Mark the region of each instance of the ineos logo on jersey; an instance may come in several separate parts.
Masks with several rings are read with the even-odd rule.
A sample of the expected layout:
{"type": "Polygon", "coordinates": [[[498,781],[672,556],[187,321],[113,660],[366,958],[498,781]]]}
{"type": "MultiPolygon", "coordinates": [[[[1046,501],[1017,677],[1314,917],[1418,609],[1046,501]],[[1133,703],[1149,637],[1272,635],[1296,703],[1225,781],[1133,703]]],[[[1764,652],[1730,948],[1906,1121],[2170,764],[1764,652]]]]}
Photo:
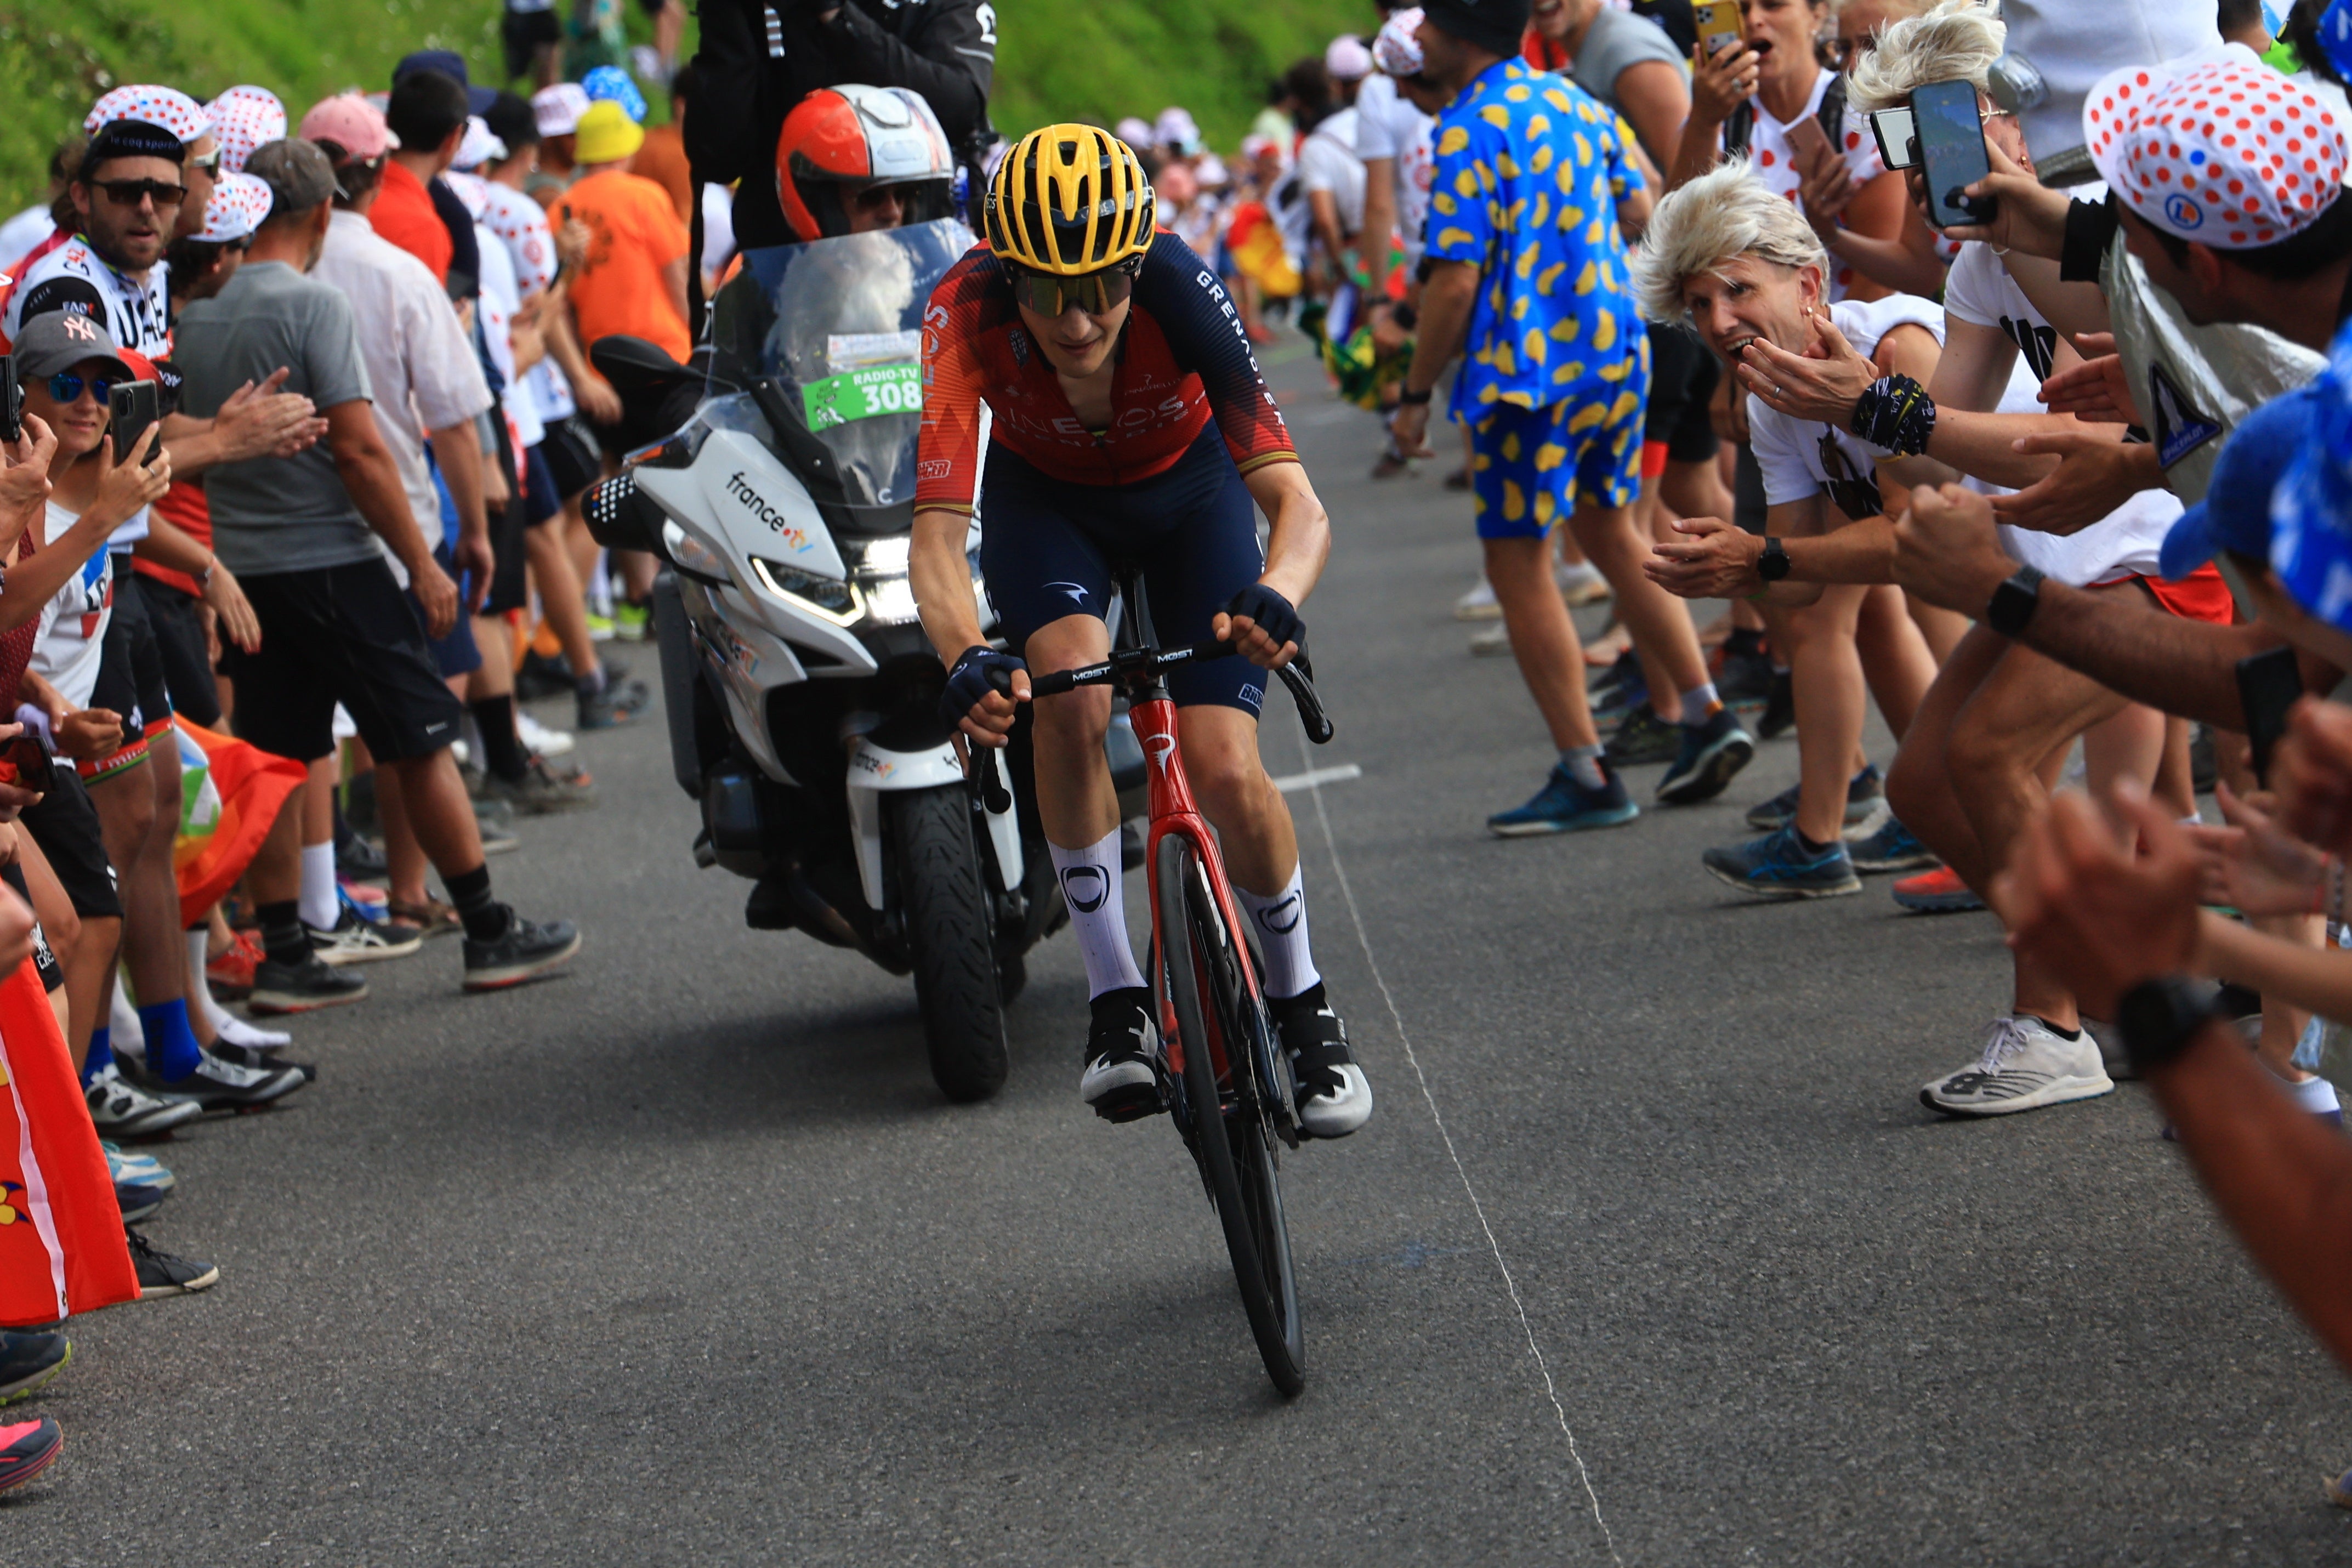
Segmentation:
{"type": "Polygon", "coordinates": [[[1303,912],[1301,895],[1293,893],[1285,896],[1280,901],[1258,911],[1257,918],[1262,926],[1272,934],[1286,934],[1296,929],[1303,912]]]}
{"type": "Polygon", "coordinates": [[[790,523],[786,516],[770,504],[747,480],[743,472],[739,470],[728,479],[725,488],[727,492],[756,518],[776,533],[794,551],[806,550],[810,540],[804,531],[790,523]]]}
{"type": "Polygon", "coordinates": [[[1066,897],[1073,908],[1081,913],[1092,913],[1103,906],[1109,893],[1109,879],[1102,868],[1089,865],[1077,865],[1064,868],[1061,874],[1066,897]]]}

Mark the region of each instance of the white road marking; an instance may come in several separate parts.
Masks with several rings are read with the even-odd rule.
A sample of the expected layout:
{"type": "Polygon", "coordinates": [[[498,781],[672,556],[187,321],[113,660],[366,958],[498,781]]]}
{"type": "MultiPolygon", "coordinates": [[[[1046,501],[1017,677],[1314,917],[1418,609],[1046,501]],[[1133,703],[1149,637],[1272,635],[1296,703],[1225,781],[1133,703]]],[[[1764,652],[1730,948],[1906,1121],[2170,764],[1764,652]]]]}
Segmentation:
{"type": "MultiPolygon", "coordinates": [[[[1311,793],[1327,850],[1360,950],[1386,1006],[1434,1124],[1484,1234],[1556,1415],[1570,1453],[1588,1497],[1591,1510],[1614,1563],[1623,1568],[1623,1561],[1604,1517],[1547,1361],[1536,1339],[1528,1313],[1484,1206],[1444,1122],[1410,1037],[1395,997],[1372,951],[1351,884],[1340,858],[1319,786],[1318,772],[1344,772],[1351,778],[1361,773],[1351,765],[1346,769],[1313,771],[1292,776],[1311,793]]],[[[1298,733],[1302,760],[1307,760],[1308,743],[1303,730],[1298,733]]]]}
{"type": "Polygon", "coordinates": [[[1362,777],[1362,770],[1360,764],[1347,763],[1277,777],[1272,781],[1278,791],[1286,794],[1316,788],[1323,784],[1352,781],[1362,777]]]}

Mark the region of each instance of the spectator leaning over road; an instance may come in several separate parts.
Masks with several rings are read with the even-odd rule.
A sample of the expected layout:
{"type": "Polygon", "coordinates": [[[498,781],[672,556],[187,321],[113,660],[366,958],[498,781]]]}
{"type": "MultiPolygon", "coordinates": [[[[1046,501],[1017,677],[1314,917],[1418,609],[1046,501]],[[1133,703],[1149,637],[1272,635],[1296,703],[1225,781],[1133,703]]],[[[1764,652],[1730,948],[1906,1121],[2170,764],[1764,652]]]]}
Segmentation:
{"type": "MultiPolygon", "coordinates": [[[[425,637],[446,635],[461,610],[456,587],[432,557],[369,405],[372,395],[347,300],[334,289],[304,276],[320,258],[331,219],[332,171],[325,154],[307,141],[287,140],[257,152],[247,168],[272,185],[273,209],[237,274],[215,299],[192,306],[180,328],[191,407],[215,408],[253,365],[293,367],[289,384],[314,399],[331,425],[323,446],[282,463],[226,463],[207,481],[221,553],[241,571],[263,632],[258,653],[234,655],[239,733],[271,753],[305,762],[332,751],[331,714],[338,700],[351,712],[379,768],[396,772],[412,826],[466,926],[464,963],[467,990],[509,986],[568,961],[580,943],[570,922],[529,922],[493,899],[475,818],[449,749],[463,710],[438,676],[425,637]],[[406,567],[415,603],[401,594],[378,540],[406,567]]],[[[248,874],[268,956],[255,973],[255,995],[293,1011],[359,999],[365,982],[317,960],[300,920],[297,812],[285,812],[248,874]]]]}
{"type": "MultiPolygon", "coordinates": [[[[1360,88],[1374,69],[1370,52],[1360,39],[1344,35],[1328,45],[1324,64],[1339,107],[1308,133],[1298,153],[1299,176],[1307,197],[1317,253],[1328,275],[1330,289],[1349,280],[1347,268],[1364,223],[1367,170],[1357,150],[1359,117],[1355,104],[1360,88]]],[[[1378,289],[1384,280],[1387,268],[1384,255],[1353,279],[1361,288],[1378,289]]]]}
{"type": "Polygon", "coordinates": [[[1391,12],[1374,40],[1373,54],[1379,73],[1364,81],[1357,95],[1357,154],[1362,159],[1366,180],[1362,229],[1359,238],[1358,268],[1370,276],[1385,275],[1391,254],[1401,249],[1409,277],[1421,262],[1433,161],[1434,111],[1443,108],[1445,97],[1422,76],[1423,61],[1414,34],[1423,18],[1419,7],[1391,12]]]}
{"type": "Polygon", "coordinates": [[[1634,527],[1649,353],[1630,294],[1618,206],[1646,214],[1647,199],[1608,112],[1577,87],[1530,70],[1515,57],[1526,18],[1523,0],[1444,0],[1426,7],[1419,36],[1426,77],[1452,97],[1439,121],[1419,344],[1391,432],[1401,451],[1420,450],[1435,384],[1457,351],[1469,355],[1452,410],[1474,433],[1477,531],[1518,664],[1559,753],[1549,782],[1527,805],[1489,818],[1490,830],[1509,837],[1614,826],[1639,815],[1622,781],[1609,772],[1587,701],[1580,644],[1549,569],[1547,529],[1564,516],[1583,552],[1609,578],[1664,717],[1684,726],[1684,746],[1659,785],[1658,799],[1678,805],[1716,795],[1753,754],[1753,741],[1715,696],[1686,610],[1643,574],[1648,547],[1634,527]]]}

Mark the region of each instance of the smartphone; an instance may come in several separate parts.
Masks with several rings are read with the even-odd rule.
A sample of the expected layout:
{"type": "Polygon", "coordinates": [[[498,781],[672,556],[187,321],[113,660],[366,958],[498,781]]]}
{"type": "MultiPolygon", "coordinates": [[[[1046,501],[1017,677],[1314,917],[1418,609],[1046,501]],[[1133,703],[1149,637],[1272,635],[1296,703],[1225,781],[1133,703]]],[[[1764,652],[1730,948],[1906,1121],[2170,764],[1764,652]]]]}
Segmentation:
{"type": "Polygon", "coordinates": [[[1914,113],[1907,106],[1872,111],[1868,117],[1884,166],[1890,170],[1907,169],[1916,165],[1917,153],[1914,113]]]}
{"type": "Polygon", "coordinates": [[[1787,133],[1799,170],[1818,169],[1827,161],[1832,152],[1829,140],[1818,119],[1810,115],[1801,118],[1787,133]]]}
{"type": "Polygon", "coordinates": [[[1994,204],[1989,199],[1971,199],[1961,195],[1965,188],[1991,174],[1975,85],[1963,79],[1922,85],[1912,95],[1919,163],[1923,169],[1928,201],[1927,223],[1938,229],[1987,222],[1994,216],[1994,204]]]}
{"type": "Polygon", "coordinates": [[[112,387],[110,398],[114,458],[118,465],[130,460],[160,416],[159,393],[156,383],[149,379],[119,384],[112,387]]]}
{"type": "Polygon", "coordinates": [[[45,742],[38,732],[26,729],[0,746],[0,782],[37,793],[47,794],[55,787],[52,757],[45,742]]]}
{"type": "Polygon", "coordinates": [[[2275,746],[2285,731],[2289,710],[2305,691],[2296,655],[2291,647],[2281,647],[2238,660],[2235,674],[2247,722],[2246,731],[2251,742],[2252,768],[2258,781],[2267,788],[2269,763],[2275,746]]]}
{"type": "Polygon", "coordinates": [[[1711,58],[1726,47],[1744,42],[1744,31],[1738,0],[1699,0],[1692,8],[1702,58],[1711,58]]]}
{"type": "Polygon", "coordinates": [[[14,443],[22,437],[23,391],[12,355],[0,354],[0,442],[14,443]]]}

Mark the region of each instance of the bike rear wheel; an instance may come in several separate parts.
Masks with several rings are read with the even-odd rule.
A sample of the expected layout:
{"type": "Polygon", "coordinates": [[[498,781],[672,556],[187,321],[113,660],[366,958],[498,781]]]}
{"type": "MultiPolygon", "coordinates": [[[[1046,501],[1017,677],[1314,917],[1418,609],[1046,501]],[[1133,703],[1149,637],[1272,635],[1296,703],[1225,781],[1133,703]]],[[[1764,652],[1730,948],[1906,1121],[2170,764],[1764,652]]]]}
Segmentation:
{"type": "Polygon", "coordinates": [[[1297,1394],[1304,1386],[1303,1335],[1268,1109],[1270,1089],[1259,1082],[1250,1015],[1259,1007],[1240,973],[1241,954],[1211,892],[1198,851],[1189,839],[1172,834],[1161,839],[1157,853],[1158,921],[1164,978],[1174,1010],[1192,1146],[1220,1218],[1245,1313],[1269,1376],[1283,1394],[1297,1394]],[[1230,1094],[1217,1081],[1219,1049],[1229,1063],[1230,1094]]]}

